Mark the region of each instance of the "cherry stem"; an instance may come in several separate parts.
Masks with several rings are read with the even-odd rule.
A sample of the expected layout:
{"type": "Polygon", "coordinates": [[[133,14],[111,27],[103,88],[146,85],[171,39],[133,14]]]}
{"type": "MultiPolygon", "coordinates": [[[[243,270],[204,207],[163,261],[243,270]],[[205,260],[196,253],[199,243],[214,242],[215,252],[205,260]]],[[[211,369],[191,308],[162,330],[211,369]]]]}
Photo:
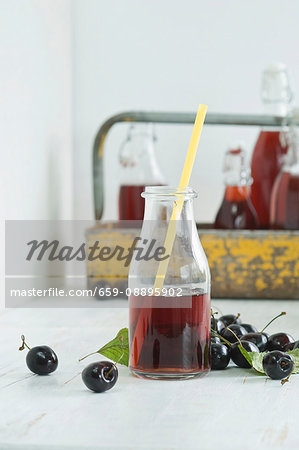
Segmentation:
{"type": "Polygon", "coordinates": [[[227,344],[230,346],[232,346],[232,343],[231,343],[220,335],[216,330],[211,329],[211,331],[215,334],[222,340],[227,344]]]}
{"type": "Polygon", "coordinates": [[[265,329],[274,321],[278,318],[284,315],[286,315],[286,312],[281,312],[281,313],[274,317],[261,331],[261,333],[264,332],[265,329]]]}
{"type": "Polygon", "coordinates": [[[211,316],[214,320],[215,318],[215,314],[218,314],[217,310],[215,313],[211,307],[211,316]]]}
{"type": "Polygon", "coordinates": [[[119,362],[120,362],[124,355],[123,338],[122,334],[119,338],[120,341],[122,345],[122,355],[120,357],[109,370],[105,376],[107,378],[119,362]]]}
{"type": "Polygon", "coordinates": [[[223,315],[222,311],[218,308],[214,306],[211,308],[211,315],[214,316],[215,314],[219,314],[223,315]],[[217,310],[214,312],[213,309],[217,310]]]}
{"type": "Polygon", "coordinates": [[[239,343],[239,346],[240,344],[242,348],[243,347],[242,343],[238,336],[232,331],[234,330],[231,330],[228,326],[227,328],[236,338],[239,343]]]}
{"type": "Polygon", "coordinates": [[[113,370],[123,357],[124,355],[124,350],[123,348],[122,355],[120,357],[113,365],[105,375],[106,379],[108,377],[113,370]]]}
{"type": "MultiPolygon", "coordinates": [[[[216,326],[216,321],[213,310],[211,307],[211,316],[213,320],[213,324],[216,326]]],[[[213,329],[212,331],[214,331],[213,329]]]]}
{"type": "Polygon", "coordinates": [[[238,313],[236,317],[231,324],[235,324],[239,317],[240,317],[240,313],[238,313]]]}
{"type": "Polygon", "coordinates": [[[23,335],[21,335],[22,344],[20,348],[19,346],[19,350],[21,351],[24,350],[25,346],[28,350],[31,350],[31,348],[29,347],[25,341],[25,336],[23,335]]]}
{"type": "Polygon", "coordinates": [[[281,381],[281,385],[283,385],[287,382],[289,382],[289,381],[291,374],[289,374],[288,377],[282,380],[281,381]]]}
{"type": "MultiPolygon", "coordinates": [[[[125,351],[123,345],[123,337],[122,334],[119,338],[119,339],[121,343],[122,353],[120,357],[109,370],[105,375],[107,378],[109,375],[117,364],[118,364],[123,357],[125,351]]],[[[99,351],[97,351],[86,355],[80,359],[79,358],[79,362],[80,362],[86,358],[95,354],[99,353],[99,351]]]]}
{"type": "Polygon", "coordinates": [[[99,352],[97,350],[96,352],[92,352],[92,353],[86,355],[77,361],[79,361],[80,362],[88,357],[93,355],[99,352]]]}

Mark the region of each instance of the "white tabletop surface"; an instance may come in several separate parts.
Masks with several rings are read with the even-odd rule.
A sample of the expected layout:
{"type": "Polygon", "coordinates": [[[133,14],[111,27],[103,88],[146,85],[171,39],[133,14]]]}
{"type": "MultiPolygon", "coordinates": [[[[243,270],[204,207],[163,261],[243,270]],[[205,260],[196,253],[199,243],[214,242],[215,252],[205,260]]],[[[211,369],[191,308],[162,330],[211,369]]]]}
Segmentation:
{"type": "MultiPolygon", "coordinates": [[[[126,367],[119,367],[119,380],[113,389],[103,394],[94,394],[86,389],[79,374],[87,363],[105,358],[97,355],[79,364],[78,358],[100,347],[116,335],[119,329],[128,325],[128,308],[107,307],[103,309],[14,309],[0,311],[0,449],[79,450],[103,448],[108,449],[230,449],[299,449],[298,421],[299,417],[299,375],[295,375],[284,385],[248,370],[231,367],[224,371],[212,372],[204,378],[184,381],[152,381],[138,379],[131,375],[126,367]],[[19,352],[20,336],[23,332],[31,346],[46,344],[52,347],[59,356],[59,368],[51,376],[41,377],[31,374],[27,368],[25,361],[26,352],[19,352]]],[[[254,323],[259,329],[278,312],[287,311],[287,316],[281,318],[269,328],[270,332],[287,331],[299,339],[299,301],[239,301],[217,300],[212,303],[226,313],[241,313],[244,322],[254,323]]],[[[126,306],[125,301],[120,301],[117,306],[126,306]]],[[[114,306],[113,300],[105,306],[114,306]]],[[[88,300],[90,306],[94,300],[88,300]]]]}

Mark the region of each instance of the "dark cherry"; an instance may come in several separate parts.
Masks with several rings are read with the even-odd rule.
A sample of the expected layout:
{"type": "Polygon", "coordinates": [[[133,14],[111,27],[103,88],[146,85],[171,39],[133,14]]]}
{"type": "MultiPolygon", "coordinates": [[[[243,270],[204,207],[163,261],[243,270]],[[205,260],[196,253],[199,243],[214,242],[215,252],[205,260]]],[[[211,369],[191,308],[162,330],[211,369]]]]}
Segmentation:
{"type": "Polygon", "coordinates": [[[247,334],[246,330],[241,326],[243,325],[233,324],[227,328],[223,329],[221,333],[221,336],[231,343],[233,343],[237,341],[237,339],[234,334],[230,331],[230,329],[234,332],[239,339],[243,336],[247,334]]]}
{"type": "Polygon", "coordinates": [[[220,344],[216,343],[212,343],[211,346],[211,366],[212,370],[222,370],[226,368],[229,363],[230,359],[230,349],[225,345],[220,344]]]}
{"type": "MultiPolygon", "coordinates": [[[[231,347],[231,358],[234,363],[239,367],[244,368],[250,368],[252,367],[246,359],[241,352],[239,348],[239,342],[235,342],[231,347]]],[[[242,341],[242,345],[247,352],[259,352],[259,350],[257,346],[252,342],[248,341],[242,341]]]]}
{"type": "Polygon", "coordinates": [[[82,379],[85,385],[91,390],[98,393],[101,393],[113,388],[118,378],[118,370],[115,364],[108,361],[103,361],[99,362],[94,362],[85,367],[82,373],[82,379]]]}
{"type": "Polygon", "coordinates": [[[294,343],[294,338],[290,335],[286,333],[281,332],[271,335],[268,339],[267,350],[270,351],[277,350],[281,351],[285,351],[290,344],[294,343]]]}
{"type": "Polygon", "coordinates": [[[57,369],[58,364],[58,360],[57,356],[53,350],[49,347],[45,345],[41,346],[32,347],[27,354],[26,358],[26,362],[29,369],[34,373],[40,375],[47,375],[53,372],[57,369]]]}
{"type": "Polygon", "coordinates": [[[268,341],[268,339],[266,335],[263,333],[255,332],[253,333],[248,333],[244,336],[241,339],[242,343],[244,341],[248,341],[253,343],[257,346],[259,351],[263,353],[266,349],[268,341]]]}
{"type": "Polygon", "coordinates": [[[223,343],[219,337],[217,336],[211,336],[211,343],[219,343],[217,344],[223,343]]]}
{"type": "Polygon", "coordinates": [[[286,346],[285,351],[289,351],[294,349],[298,349],[299,347],[299,340],[295,341],[291,343],[286,346]]]}
{"type": "Polygon", "coordinates": [[[283,379],[289,376],[293,369],[294,365],[294,361],[291,355],[277,350],[275,350],[268,353],[266,353],[263,359],[263,367],[265,372],[270,378],[280,380],[278,379],[283,379]]]}
{"type": "Polygon", "coordinates": [[[224,323],[225,327],[229,326],[233,324],[241,324],[241,319],[237,316],[232,314],[228,314],[220,317],[219,320],[220,320],[224,323]]]}
{"type": "Polygon", "coordinates": [[[31,348],[26,343],[24,334],[21,336],[22,344],[19,348],[20,352],[26,348],[29,350],[26,357],[26,363],[29,369],[34,373],[40,375],[47,375],[53,372],[57,369],[58,365],[58,360],[57,356],[53,350],[49,347],[45,345],[41,346],[38,346],[31,348]]]}
{"type": "Polygon", "coordinates": [[[247,333],[254,333],[258,332],[257,328],[254,326],[250,324],[246,324],[242,323],[242,326],[246,329],[247,333]]]}
{"type": "Polygon", "coordinates": [[[211,317],[211,329],[213,334],[213,330],[217,332],[218,333],[220,333],[223,328],[225,328],[225,326],[223,322],[219,319],[217,319],[213,317],[211,317]]]}

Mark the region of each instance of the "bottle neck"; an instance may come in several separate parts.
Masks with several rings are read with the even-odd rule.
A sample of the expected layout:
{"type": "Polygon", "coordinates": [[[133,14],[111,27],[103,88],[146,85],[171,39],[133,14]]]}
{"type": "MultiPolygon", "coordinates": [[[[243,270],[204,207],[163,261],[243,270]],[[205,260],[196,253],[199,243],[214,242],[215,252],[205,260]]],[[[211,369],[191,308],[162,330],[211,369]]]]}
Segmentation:
{"type": "Polygon", "coordinates": [[[229,149],[226,153],[224,159],[224,165],[223,169],[224,177],[224,182],[226,186],[228,191],[237,191],[239,187],[239,191],[245,192],[247,187],[251,185],[252,179],[250,173],[250,169],[247,163],[245,150],[241,146],[229,149]]]}
{"type": "Polygon", "coordinates": [[[155,151],[155,142],[156,140],[152,124],[138,124],[130,127],[126,141],[123,144],[120,150],[119,159],[121,170],[121,184],[132,185],[138,185],[142,186],[149,185],[161,185],[165,184],[164,179],[159,168],[156,158],[155,151]]]}
{"type": "Polygon", "coordinates": [[[266,115],[283,116],[287,116],[290,110],[290,105],[289,103],[279,102],[263,102],[263,113],[266,115]]]}
{"type": "Polygon", "coordinates": [[[147,197],[146,200],[145,207],[144,220],[166,222],[170,222],[170,220],[187,221],[194,222],[195,224],[193,205],[193,199],[177,200],[173,199],[173,200],[166,201],[151,197],[147,197]],[[174,210],[176,210],[176,217],[173,216],[174,210]]]}
{"type": "Polygon", "coordinates": [[[276,62],[277,63],[271,63],[263,72],[261,86],[261,94],[263,105],[263,112],[268,115],[285,116],[289,113],[293,97],[293,93],[291,87],[287,68],[284,64],[276,62]]]}
{"type": "Polygon", "coordinates": [[[226,201],[231,202],[237,202],[244,201],[248,199],[250,195],[250,187],[249,185],[241,186],[237,185],[235,186],[227,185],[225,189],[225,192],[224,197],[226,201]]]}
{"type": "Polygon", "coordinates": [[[178,220],[194,220],[193,207],[193,199],[197,197],[197,193],[190,187],[183,188],[179,188],[167,186],[147,186],[141,196],[146,199],[145,206],[145,214],[144,219],[149,220],[156,220],[166,222],[178,220]]]}
{"type": "Polygon", "coordinates": [[[289,146],[285,161],[283,168],[283,171],[286,172],[290,173],[294,175],[298,175],[299,177],[299,141],[297,140],[293,140],[289,146]]]}

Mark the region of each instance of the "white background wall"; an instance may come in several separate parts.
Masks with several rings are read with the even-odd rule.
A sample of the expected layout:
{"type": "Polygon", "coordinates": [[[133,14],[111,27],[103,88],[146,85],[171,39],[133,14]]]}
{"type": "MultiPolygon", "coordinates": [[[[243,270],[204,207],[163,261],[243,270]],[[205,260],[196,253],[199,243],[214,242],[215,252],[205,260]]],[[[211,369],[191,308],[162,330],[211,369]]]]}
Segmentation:
{"type": "Polygon", "coordinates": [[[6,188],[2,190],[1,213],[7,219],[41,219],[71,217],[72,203],[72,149],[71,120],[72,116],[71,81],[71,21],[70,0],[0,0],[0,28],[1,32],[0,47],[1,68],[0,73],[1,99],[0,106],[1,140],[1,181],[6,188]]]}
{"type": "MultiPolygon", "coordinates": [[[[71,0],[0,0],[0,59],[1,63],[0,76],[0,128],[1,150],[0,179],[0,234],[1,244],[0,273],[4,273],[4,219],[41,219],[72,218],[72,135],[71,131],[72,111],[71,84],[71,0]]],[[[5,296],[0,296],[0,308],[5,296]]],[[[0,289],[4,290],[4,285],[2,281],[0,289]]]]}
{"type": "MultiPolygon", "coordinates": [[[[91,150],[94,136],[100,124],[110,115],[126,109],[135,109],[181,111],[195,111],[199,102],[208,104],[210,112],[260,112],[261,108],[259,95],[260,75],[265,65],[274,60],[283,61],[289,66],[297,93],[299,89],[298,26],[299,2],[278,0],[252,0],[248,2],[237,0],[187,0],[183,1],[165,0],[115,0],[110,2],[97,0],[73,0],[73,10],[74,104],[74,212],[76,218],[89,218],[93,215],[91,169],[91,150]]],[[[199,191],[199,199],[195,205],[197,218],[202,221],[213,220],[223,192],[221,169],[223,154],[230,142],[240,138],[246,141],[250,153],[257,133],[257,129],[213,127],[205,127],[190,185],[199,191]]],[[[166,178],[170,184],[177,184],[191,133],[191,127],[159,126],[158,131],[158,157],[166,178]]],[[[106,218],[115,218],[117,210],[117,158],[120,142],[124,139],[127,129],[126,125],[119,125],[111,131],[105,152],[106,218]]]]}

